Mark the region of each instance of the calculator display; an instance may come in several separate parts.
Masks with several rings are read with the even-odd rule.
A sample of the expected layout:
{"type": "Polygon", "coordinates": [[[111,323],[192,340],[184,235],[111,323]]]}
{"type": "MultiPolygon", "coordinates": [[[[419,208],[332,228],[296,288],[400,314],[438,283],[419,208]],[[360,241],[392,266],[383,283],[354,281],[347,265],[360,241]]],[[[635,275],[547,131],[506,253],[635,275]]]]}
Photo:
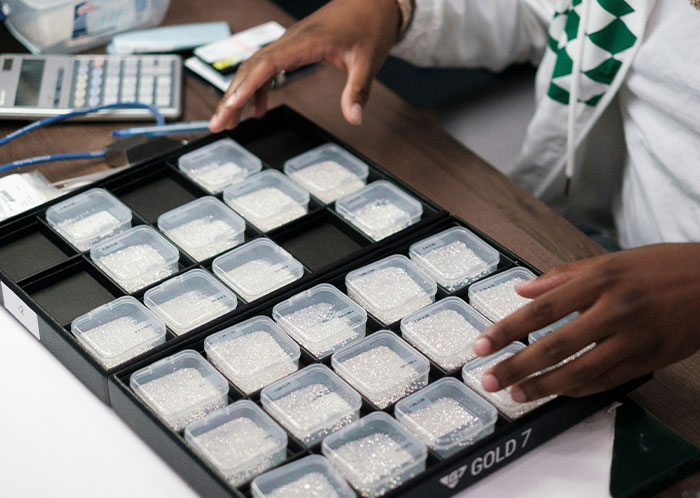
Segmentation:
{"type": "Polygon", "coordinates": [[[38,106],[42,79],[44,69],[44,61],[37,59],[23,59],[15,100],[15,106],[38,106]]]}

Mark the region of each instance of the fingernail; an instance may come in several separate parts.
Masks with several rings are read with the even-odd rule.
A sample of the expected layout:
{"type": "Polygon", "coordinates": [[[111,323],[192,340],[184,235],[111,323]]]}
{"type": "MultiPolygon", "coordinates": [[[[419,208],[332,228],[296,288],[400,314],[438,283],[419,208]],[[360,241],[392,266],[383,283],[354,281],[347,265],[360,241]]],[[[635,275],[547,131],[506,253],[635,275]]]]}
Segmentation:
{"type": "Polygon", "coordinates": [[[516,386],[512,386],[514,387],[511,387],[510,393],[512,400],[518,403],[523,403],[527,401],[527,399],[526,395],[522,389],[516,386]]]}
{"type": "Polygon", "coordinates": [[[234,91],[226,100],[224,105],[227,107],[233,107],[237,101],[238,95],[237,91],[234,91]]]}
{"type": "Polygon", "coordinates": [[[362,120],[362,107],[359,103],[355,103],[351,108],[350,115],[351,113],[351,118],[354,123],[358,125],[361,124],[362,120]]]}
{"type": "Polygon", "coordinates": [[[482,376],[481,382],[484,389],[489,392],[495,392],[500,390],[500,385],[498,379],[492,374],[486,374],[482,376]]]}
{"type": "Polygon", "coordinates": [[[473,347],[474,351],[477,355],[482,356],[490,354],[492,348],[491,341],[485,337],[481,337],[476,340],[473,347]]]}

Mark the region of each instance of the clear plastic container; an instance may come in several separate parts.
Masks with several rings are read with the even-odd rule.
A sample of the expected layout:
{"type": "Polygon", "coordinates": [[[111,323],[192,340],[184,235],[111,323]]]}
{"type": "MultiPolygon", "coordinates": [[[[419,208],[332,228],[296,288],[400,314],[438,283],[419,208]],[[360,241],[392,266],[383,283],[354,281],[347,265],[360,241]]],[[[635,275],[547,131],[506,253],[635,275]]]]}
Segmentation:
{"type": "Polygon", "coordinates": [[[134,292],[153,283],[164,279],[178,271],[179,251],[153,228],[145,226],[139,226],[128,230],[92,247],[90,254],[93,261],[109,276],[129,293],[134,292]]]}
{"type": "Polygon", "coordinates": [[[322,453],[362,496],[373,497],[379,496],[400,485],[425,470],[428,451],[425,445],[389,415],[383,412],[375,412],[329,436],[323,440],[322,453]]]}
{"type": "Polygon", "coordinates": [[[337,145],[331,144],[325,144],[293,158],[287,161],[284,166],[284,171],[287,175],[306,189],[324,203],[329,204],[345,196],[364,188],[369,171],[367,164],[337,145]]]}
{"type": "Polygon", "coordinates": [[[224,201],[247,220],[263,232],[267,232],[305,215],[308,211],[308,204],[310,199],[309,192],[288,177],[276,170],[266,170],[250,177],[238,184],[227,187],[224,191],[224,201]]]}
{"type": "Polygon", "coordinates": [[[289,284],[301,278],[304,273],[303,265],[286,251],[270,240],[265,238],[258,238],[214,259],[212,267],[214,274],[224,282],[246,301],[250,302],[289,284]]]}
{"type": "Polygon", "coordinates": [[[182,156],[178,160],[178,168],[196,183],[209,192],[215,194],[222,192],[228,186],[241,182],[248,176],[261,171],[262,167],[262,161],[230,138],[225,138],[199,148],[182,156]]]}
{"type": "Polygon", "coordinates": [[[537,278],[530,270],[522,267],[516,267],[482,280],[470,286],[468,293],[470,304],[490,320],[496,322],[504,318],[532,300],[516,294],[514,285],[537,278]]]}
{"type": "Polygon", "coordinates": [[[501,258],[499,252],[465,228],[459,227],[454,227],[415,243],[409,248],[409,256],[414,263],[450,292],[454,292],[465,287],[470,283],[495,271],[501,258]]]}
{"type": "Polygon", "coordinates": [[[524,403],[520,403],[513,401],[510,395],[510,387],[493,393],[484,390],[481,383],[481,379],[485,372],[498,363],[507,359],[525,348],[523,344],[515,341],[498,352],[485,358],[480,358],[465,365],[462,371],[462,375],[466,385],[478,393],[510,419],[515,419],[533,410],[554,398],[555,396],[546,397],[539,400],[524,403]]]}
{"type": "Polygon", "coordinates": [[[50,207],[46,212],[47,222],[58,232],[80,251],[86,251],[100,241],[122,232],[131,227],[132,211],[125,205],[106,190],[99,188],[94,188],[50,207]]]}
{"type": "Polygon", "coordinates": [[[360,395],[326,366],[321,364],[314,364],[303,369],[264,388],[261,392],[261,401],[264,409],[300,441],[307,446],[312,446],[329,434],[334,432],[358,419],[362,401],[360,395]]]}
{"type": "Polygon", "coordinates": [[[330,360],[335,371],[377,407],[383,409],[397,401],[427,385],[430,366],[429,361],[413,348],[391,331],[386,330],[374,333],[362,340],[335,353],[330,360]]]}
{"type": "Polygon", "coordinates": [[[181,335],[209,322],[235,309],[237,305],[237,300],[234,294],[224,285],[202,269],[194,269],[171,279],[147,291],[144,296],[144,304],[161,318],[175,334],[181,335]]]}
{"type": "Polygon", "coordinates": [[[311,455],[256,477],[251,484],[251,491],[253,498],[355,498],[356,495],[344,479],[330,464],[327,459],[319,455],[311,455]]]}
{"type": "Polygon", "coordinates": [[[438,284],[420,270],[407,258],[401,255],[393,255],[348,273],[345,279],[348,296],[385,324],[389,325],[430,304],[434,301],[438,284]]]}
{"type": "Polygon", "coordinates": [[[361,190],[342,198],[336,202],[336,210],[340,215],[375,241],[381,240],[421,220],[423,208],[421,203],[386,180],[380,180],[372,183],[361,190]]]}
{"type": "Polygon", "coordinates": [[[268,317],[259,316],[252,318],[207,337],[203,345],[208,359],[234,384],[245,394],[250,394],[298,370],[300,347],[293,341],[268,317]]]}
{"type": "Polygon", "coordinates": [[[325,357],[347,344],[365,336],[366,331],[367,313],[353,301],[330,284],[320,284],[276,305],[273,309],[273,317],[280,327],[308,351],[318,359],[325,357]]]}
{"type": "Polygon", "coordinates": [[[140,398],[174,430],[181,431],[188,425],[227,405],[229,386],[227,380],[197,352],[192,350],[184,350],[154,363],[132,374],[130,378],[130,387],[140,398]]]}
{"type": "Polygon", "coordinates": [[[213,197],[202,197],[180,207],[165,213],[158,218],[158,229],[196,260],[201,261],[226,251],[244,242],[245,221],[219,200],[213,197]]]}
{"type": "Polygon", "coordinates": [[[414,346],[444,370],[451,372],[460,368],[466,363],[476,357],[473,348],[473,343],[483,331],[491,325],[489,321],[461,299],[456,297],[449,297],[433,304],[403,319],[400,326],[403,338],[414,346]]]}
{"type": "Polygon", "coordinates": [[[528,343],[531,344],[535,342],[542,337],[550,333],[571,322],[580,316],[578,312],[573,312],[554,323],[548,326],[537,331],[533,332],[528,335],[528,343]]]}
{"type": "Polygon", "coordinates": [[[286,457],[287,435],[262,409],[249,400],[241,400],[215,412],[187,427],[184,434],[186,441],[200,454],[219,471],[220,471],[233,486],[241,486],[257,475],[283,462],[286,457]]]}
{"type": "Polygon", "coordinates": [[[496,408],[491,405],[455,378],[446,377],[402,400],[395,407],[395,415],[398,420],[430,448],[443,458],[449,457],[489,435],[493,433],[498,416],[496,408]]]}
{"type": "Polygon", "coordinates": [[[137,300],[130,296],[124,296],[97,308],[88,313],[73,320],[71,327],[71,331],[84,348],[107,369],[114,367],[132,358],[165,342],[166,327],[163,323],[137,300]]]}

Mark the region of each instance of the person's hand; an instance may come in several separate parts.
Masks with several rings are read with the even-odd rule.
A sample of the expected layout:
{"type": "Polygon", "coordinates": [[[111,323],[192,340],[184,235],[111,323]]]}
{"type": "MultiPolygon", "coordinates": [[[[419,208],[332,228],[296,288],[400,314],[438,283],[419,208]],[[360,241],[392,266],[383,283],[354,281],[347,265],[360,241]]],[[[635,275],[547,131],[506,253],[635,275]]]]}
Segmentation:
{"type": "Polygon", "coordinates": [[[606,390],[689,356],[700,348],[700,243],[663,244],[625,251],[561,266],[536,279],[516,286],[517,293],[534,300],[487,329],[473,346],[478,355],[483,356],[496,352],[508,344],[550,324],[575,311],[580,311],[580,317],[540,339],[519,353],[493,367],[482,378],[482,386],[491,393],[512,385],[511,396],[517,402],[531,401],[552,394],[560,394],[578,397],[606,390]],[[594,348],[560,367],[536,376],[531,375],[560,362],[593,343],[594,348]]]}
{"type": "Polygon", "coordinates": [[[210,122],[210,131],[215,132],[235,127],[240,120],[244,107],[249,100],[254,99],[256,116],[261,117],[267,109],[267,94],[272,78],[284,70],[289,71],[310,64],[325,60],[348,73],[347,82],[341,97],[341,105],[344,116],[350,123],[360,125],[362,118],[362,109],[368,98],[372,80],[385,60],[396,38],[399,21],[399,12],[395,0],[335,0],[293,26],[277,41],[262,49],[241,65],[210,122]]]}

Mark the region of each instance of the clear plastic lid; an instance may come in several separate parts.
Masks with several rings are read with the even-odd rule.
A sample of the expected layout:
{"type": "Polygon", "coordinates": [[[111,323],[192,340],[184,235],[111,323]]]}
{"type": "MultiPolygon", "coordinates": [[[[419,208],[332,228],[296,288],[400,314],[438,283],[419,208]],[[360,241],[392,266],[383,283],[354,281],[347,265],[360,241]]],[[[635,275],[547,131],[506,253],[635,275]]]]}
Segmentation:
{"type": "Polygon", "coordinates": [[[446,377],[402,400],[395,407],[395,415],[397,419],[430,448],[445,459],[466,447],[493,433],[498,414],[495,408],[455,378],[446,377]]]}
{"type": "Polygon", "coordinates": [[[247,320],[207,337],[203,345],[208,359],[234,384],[247,395],[297,370],[300,356],[300,347],[292,340],[268,317],[258,316],[247,320]]]}
{"type": "Polygon", "coordinates": [[[239,182],[248,176],[261,170],[262,166],[261,160],[231,139],[225,138],[199,148],[182,156],[178,160],[178,168],[195,182],[212,194],[220,193],[228,186],[239,182]]]}
{"type": "Polygon", "coordinates": [[[90,254],[93,261],[108,275],[128,292],[134,292],[150,284],[161,280],[177,272],[179,256],[178,250],[153,228],[146,226],[139,226],[128,230],[92,247],[90,254]]]}
{"type": "Polygon", "coordinates": [[[147,291],[144,296],[144,304],[160,317],[176,335],[181,335],[215,319],[235,309],[237,305],[237,300],[234,294],[224,285],[202,269],[194,269],[171,279],[147,291]]]}
{"type": "Polygon", "coordinates": [[[430,365],[426,358],[391,331],[385,330],[374,333],[354,344],[346,347],[334,354],[331,359],[332,368],[351,385],[379,408],[383,409],[400,399],[427,385],[430,365]]]}
{"type": "Polygon", "coordinates": [[[378,319],[388,325],[434,302],[438,284],[415,266],[409,259],[402,255],[393,255],[348,273],[345,279],[348,295],[350,297],[378,319]]]}
{"type": "Polygon", "coordinates": [[[308,190],[324,203],[329,203],[364,188],[369,170],[368,165],[344,149],[334,144],[325,144],[293,158],[287,161],[284,166],[284,173],[308,190]]]}
{"type": "Polygon", "coordinates": [[[366,331],[367,313],[353,301],[333,286],[324,283],[302,292],[285,301],[279,303],[273,309],[273,317],[280,327],[318,359],[324,358],[346,344],[365,336],[366,331]]]}
{"type": "Polygon", "coordinates": [[[287,498],[292,497],[345,498],[356,498],[355,494],[347,483],[342,477],[330,464],[327,459],[319,455],[311,455],[256,477],[251,484],[251,491],[253,498],[287,498]]]}
{"type": "Polygon", "coordinates": [[[349,482],[354,488],[364,496],[372,497],[379,496],[400,485],[416,475],[424,471],[428,452],[425,445],[389,415],[383,412],[375,412],[359,420],[324,439],[322,445],[322,453],[331,463],[349,482]]]}
{"type": "Polygon", "coordinates": [[[261,392],[261,401],[264,408],[301,442],[308,446],[315,444],[329,434],[358,419],[362,401],[360,395],[326,366],[321,364],[313,364],[264,388],[261,392]]]}
{"type": "Polygon", "coordinates": [[[286,457],[287,435],[262,409],[249,400],[241,400],[219,410],[188,426],[184,434],[186,441],[200,454],[224,475],[233,486],[241,486],[255,476],[283,462],[286,457]]]}
{"type": "Polygon", "coordinates": [[[461,299],[456,297],[448,297],[433,304],[403,319],[400,326],[402,335],[405,339],[438,365],[447,371],[454,371],[460,368],[466,363],[476,357],[473,348],[473,343],[483,331],[491,325],[489,321],[461,299]]]}
{"type": "Polygon", "coordinates": [[[197,199],[161,215],[158,219],[158,229],[196,260],[201,261],[230,249],[242,243],[244,239],[245,224],[244,220],[218,199],[209,196],[197,199]]]}
{"type": "Polygon", "coordinates": [[[106,190],[99,188],[94,188],[50,207],[46,212],[46,221],[80,251],[87,251],[96,243],[111,236],[124,231],[131,226],[132,212],[129,208],[106,190]]]}
{"type": "Polygon", "coordinates": [[[197,352],[192,350],[184,350],[154,363],[132,374],[130,378],[130,388],[174,430],[181,431],[189,424],[226,405],[229,388],[227,380],[197,352]]]}
{"type": "Polygon", "coordinates": [[[501,258],[499,252],[465,228],[459,227],[454,227],[415,243],[409,248],[409,256],[416,264],[441,285],[451,292],[457,291],[472,282],[495,271],[501,258]]]}
{"type": "Polygon", "coordinates": [[[376,241],[383,239],[419,221],[422,215],[423,208],[420,202],[386,180],[380,180],[372,183],[361,190],[342,198],[336,202],[336,211],[344,218],[363,232],[376,241]]]}
{"type": "Polygon", "coordinates": [[[154,347],[165,342],[166,327],[163,323],[137,300],[130,296],[124,296],[97,308],[88,313],[73,320],[71,327],[71,331],[76,338],[88,351],[95,358],[104,366],[109,369],[154,347]]]}
{"type": "Polygon", "coordinates": [[[256,174],[237,184],[226,188],[224,192],[224,201],[246,219],[262,231],[267,232],[285,224],[306,214],[308,210],[308,204],[310,199],[309,192],[279,171],[270,169],[256,174]]]}
{"type": "Polygon", "coordinates": [[[250,302],[289,284],[301,278],[304,273],[303,265],[285,250],[267,238],[258,238],[214,259],[212,267],[214,274],[224,282],[246,301],[250,302]]]}
{"type": "Polygon", "coordinates": [[[468,295],[470,304],[490,320],[496,322],[504,318],[532,300],[517,294],[514,288],[517,284],[537,278],[530,270],[522,267],[516,267],[477,282],[469,287],[468,295]]]}

